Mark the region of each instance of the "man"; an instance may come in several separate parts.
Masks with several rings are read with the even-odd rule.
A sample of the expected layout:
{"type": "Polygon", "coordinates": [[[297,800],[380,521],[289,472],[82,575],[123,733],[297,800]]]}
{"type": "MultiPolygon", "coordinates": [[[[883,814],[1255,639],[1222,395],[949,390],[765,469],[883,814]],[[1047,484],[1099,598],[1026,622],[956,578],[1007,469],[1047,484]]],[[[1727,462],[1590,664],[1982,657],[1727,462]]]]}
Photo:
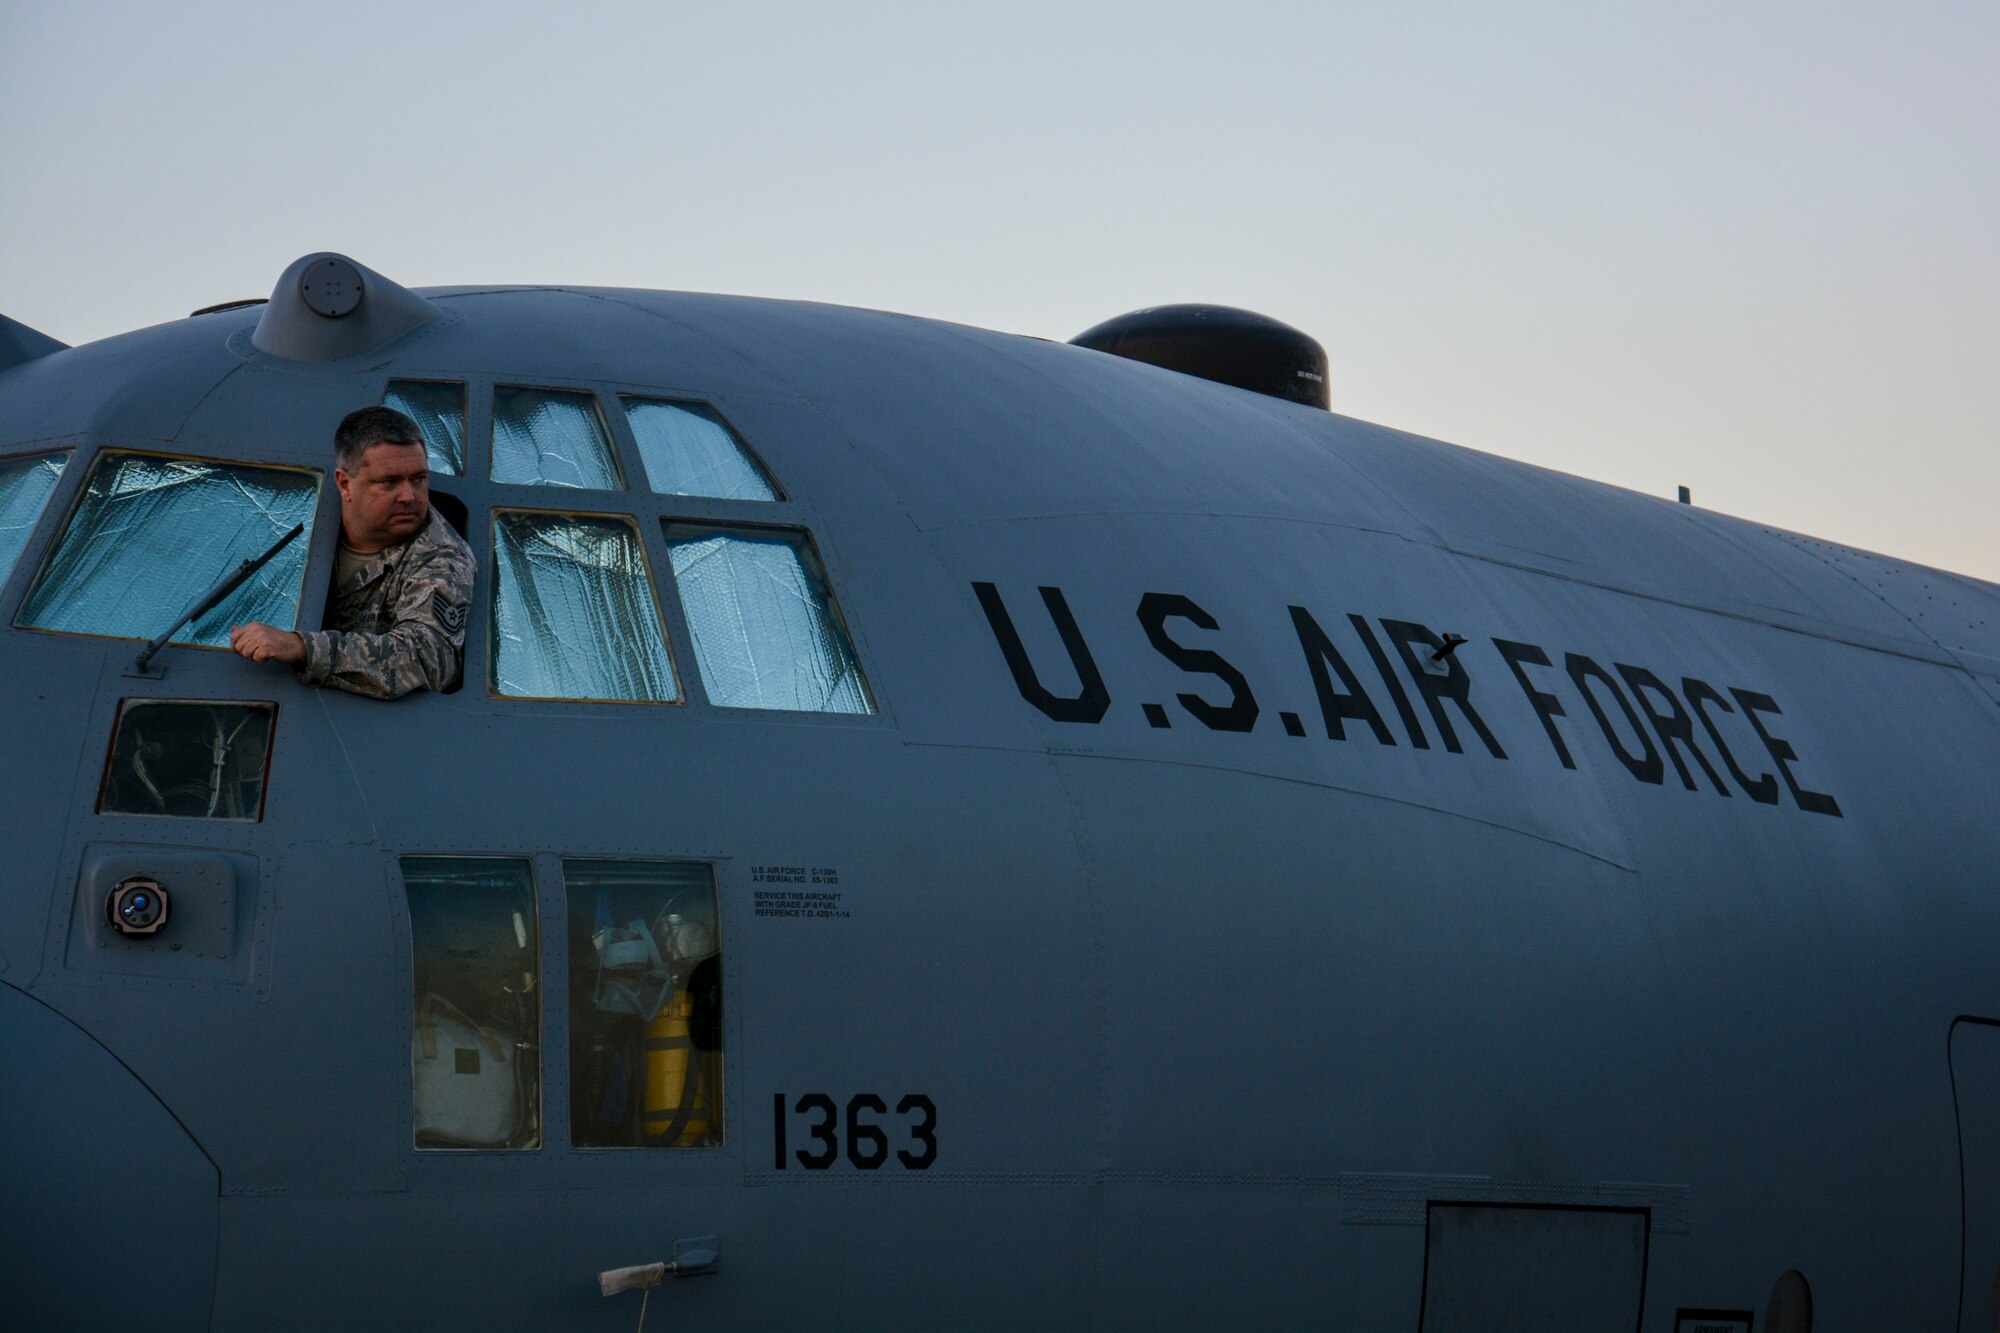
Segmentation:
{"type": "Polygon", "coordinates": [[[379,405],[350,413],[335,432],[335,479],[341,498],[342,533],[325,630],[300,634],[252,621],[231,630],[230,647],[249,660],[289,662],[307,685],[327,685],[375,698],[394,699],[417,689],[444,690],[455,684],[462,670],[465,628],[475,570],[470,547],[429,505],[427,453],[420,430],[408,416],[379,405]]]}

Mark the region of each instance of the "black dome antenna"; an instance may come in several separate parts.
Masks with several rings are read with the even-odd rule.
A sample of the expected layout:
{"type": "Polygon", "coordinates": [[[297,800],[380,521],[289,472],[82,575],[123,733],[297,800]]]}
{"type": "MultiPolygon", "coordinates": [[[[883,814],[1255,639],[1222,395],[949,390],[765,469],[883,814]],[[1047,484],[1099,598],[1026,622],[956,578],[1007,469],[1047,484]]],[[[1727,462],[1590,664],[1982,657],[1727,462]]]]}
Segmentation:
{"type": "Polygon", "coordinates": [[[1321,409],[1330,408],[1326,352],[1312,337],[1273,318],[1238,308],[1197,304],[1178,304],[1145,308],[1104,321],[1069,340],[1073,344],[1321,409]]]}

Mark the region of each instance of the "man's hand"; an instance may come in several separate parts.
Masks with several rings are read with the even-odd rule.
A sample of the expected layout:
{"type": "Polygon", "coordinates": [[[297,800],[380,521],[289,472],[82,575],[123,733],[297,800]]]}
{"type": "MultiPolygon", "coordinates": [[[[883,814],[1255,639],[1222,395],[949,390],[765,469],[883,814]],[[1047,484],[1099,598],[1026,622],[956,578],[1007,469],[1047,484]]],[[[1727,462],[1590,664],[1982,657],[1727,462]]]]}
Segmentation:
{"type": "Polygon", "coordinates": [[[299,665],[307,659],[304,638],[295,632],[283,631],[259,622],[251,622],[231,629],[230,648],[241,656],[254,662],[273,661],[299,665]]]}

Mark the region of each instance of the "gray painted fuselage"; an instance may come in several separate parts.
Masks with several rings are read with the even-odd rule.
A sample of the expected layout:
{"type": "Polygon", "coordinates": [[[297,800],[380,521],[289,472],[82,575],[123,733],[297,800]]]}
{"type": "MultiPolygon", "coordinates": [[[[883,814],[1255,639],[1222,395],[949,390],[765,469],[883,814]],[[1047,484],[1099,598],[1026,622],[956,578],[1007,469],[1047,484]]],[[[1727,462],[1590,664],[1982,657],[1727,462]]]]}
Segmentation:
{"type": "Polygon", "coordinates": [[[259,309],[210,314],[39,357],[0,373],[0,455],[76,451],[0,602],[6,716],[0,1014],[23,1056],[0,1065],[9,1141],[8,1292],[46,1317],[178,1327],[627,1327],[638,1297],[599,1298],[595,1272],[667,1257],[676,1238],[719,1236],[721,1271],[652,1293],[660,1327],[1416,1327],[1424,1282],[1427,1198],[1648,1208],[1645,1329],[1670,1329],[1677,1306],[1759,1309],[1784,1269],[1806,1274],[1824,1327],[1951,1329],[1961,1290],[1961,1143],[1947,1046],[1956,1017],[2000,1015],[1994,764],[2000,757],[2000,589],[1061,345],[868,311],[689,294],[541,288],[424,290],[445,317],[347,361],[294,362],[251,345],[259,309]],[[111,446],[326,470],[299,623],[318,624],[333,560],[332,427],[398,377],[470,383],[469,476],[434,481],[467,504],[479,568],[462,691],[385,703],[319,690],[217,650],[168,648],[160,681],[126,677],[136,643],[12,624],[96,451],[111,446]],[[514,701],[489,690],[494,505],[637,514],[655,577],[667,568],[659,517],[759,519],[756,506],[651,495],[622,434],[627,492],[554,492],[486,480],[486,400],[494,382],[691,397],[715,404],[760,454],[819,547],[878,710],[855,718],[722,709],[703,702],[684,623],[667,621],[689,702],[670,706],[514,701]],[[554,873],[562,855],[707,860],[717,868],[724,936],[726,1145],[709,1151],[570,1148],[563,906],[554,873]],[[544,1146],[525,1152],[421,1152],[412,1147],[410,930],[396,858],[433,852],[534,857],[542,885],[544,1146]],[[120,699],[270,699],[278,708],[263,820],[242,824],[96,813],[120,699]],[[119,971],[76,941],[82,862],[104,845],[227,852],[256,886],[230,957],[119,971]],[[1658,677],[1770,697],[1767,747],[1740,708],[1708,710],[1739,768],[1776,795],[1760,802],[1695,727],[1721,788],[1681,747],[1653,782],[1633,772],[1566,665],[1569,655],[1658,677]],[[773,1098],[931,1097],[940,1150],[929,1170],[777,1167],[773,1098]],[[1109,698],[1099,721],[1060,721],[1026,699],[974,586],[990,582],[1050,695],[1083,690],[1040,588],[1059,588],[1109,698]],[[1453,634],[1485,740],[1449,699],[1450,745],[1384,621],[1453,634]],[[757,916],[758,873],[773,865],[837,870],[843,918],[757,916]],[[1329,729],[1295,607],[1322,630],[1382,718],[1329,729]],[[1527,680],[1561,702],[1554,739],[1495,640],[1543,649],[1527,680]],[[1243,684],[1169,658],[1139,615],[1148,594],[1172,645],[1220,654],[1243,684]],[[1413,734],[1352,616],[1378,640],[1417,725],[1413,734]]]}

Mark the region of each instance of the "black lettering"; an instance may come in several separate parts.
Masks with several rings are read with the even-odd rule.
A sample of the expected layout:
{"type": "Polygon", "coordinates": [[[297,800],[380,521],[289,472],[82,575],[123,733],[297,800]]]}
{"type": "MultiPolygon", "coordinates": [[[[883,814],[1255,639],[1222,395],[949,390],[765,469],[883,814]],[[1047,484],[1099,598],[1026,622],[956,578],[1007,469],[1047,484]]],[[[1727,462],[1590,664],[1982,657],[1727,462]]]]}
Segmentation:
{"type": "Polygon", "coordinates": [[[1651,739],[1616,680],[1591,658],[1572,653],[1565,656],[1566,671],[1582,695],[1616,757],[1641,782],[1662,785],[1665,766],[1651,739]],[[1610,719],[1588,683],[1592,679],[1598,680],[1612,695],[1644,750],[1644,759],[1630,753],[1618,735],[1610,719]]]}
{"type": "Polygon", "coordinates": [[[838,1115],[834,1101],[826,1093],[802,1095],[795,1105],[795,1110],[802,1114],[816,1109],[821,1113],[821,1120],[810,1128],[811,1136],[823,1145],[823,1153],[811,1154],[799,1149],[794,1155],[800,1164],[811,1170],[823,1170],[832,1166],[839,1154],[839,1145],[836,1130],[838,1115]]]}
{"type": "Polygon", "coordinates": [[[1655,674],[1645,668],[1622,664],[1614,664],[1631,689],[1633,698],[1651,722],[1665,753],[1688,790],[1698,790],[1698,786],[1680,755],[1678,746],[1684,745],[1719,793],[1728,798],[1730,793],[1699,748],[1693,734],[1693,723],[1676,696],[1655,674]],[[1648,698],[1649,690],[1665,701],[1670,713],[1663,715],[1648,698]]]}
{"type": "Polygon", "coordinates": [[[860,1115],[865,1109],[879,1115],[887,1113],[886,1104],[880,1096],[864,1092],[851,1098],[846,1107],[847,1129],[847,1156],[856,1169],[877,1170],[886,1162],[889,1152],[887,1135],[879,1125],[862,1121],[860,1115]]]}
{"type": "Polygon", "coordinates": [[[1443,657],[1444,675],[1427,671],[1411,647],[1412,643],[1423,642],[1434,654],[1444,649],[1444,642],[1422,624],[1384,618],[1382,624],[1396,647],[1413,681],[1424,698],[1434,723],[1449,752],[1461,753],[1462,749],[1443,707],[1445,701],[1453,702],[1495,758],[1506,759],[1505,752],[1469,701],[1470,675],[1455,654],[1443,657]]]}
{"type": "Polygon", "coordinates": [[[1345,740],[1343,718],[1366,722],[1382,745],[1395,746],[1393,736],[1358,680],[1323,630],[1306,609],[1293,605],[1289,610],[1301,646],[1310,667],[1327,735],[1330,739],[1345,740]],[[1338,675],[1346,693],[1336,691],[1328,671],[1329,665],[1338,675]]]}
{"type": "Polygon", "coordinates": [[[1348,618],[1355,628],[1390,694],[1413,747],[1419,749],[1429,749],[1429,744],[1406,694],[1377,638],[1365,618],[1351,613],[1348,618]]]}
{"type": "Polygon", "coordinates": [[[1493,642],[1537,714],[1563,766],[1568,769],[1575,769],[1576,765],[1553,719],[1567,714],[1557,696],[1537,689],[1528,679],[1523,662],[1549,668],[1552,664],[1544,650],[1535,645],[1495,638],[1493,642]]]}
{"type": "Polygon", "coordinates": [[[1039,590],[1080,683],[1080,694],[1070,698],[1055,695],[1042,685],[998,591],[992,583],[976,582],[972,585],[992,628],[1022,697],[1055,721],[1096,724],[1103,718],[1111,698],[1060,588],[1043,586],[1039,590]]]}
{"type": "Polygon", "coordinates": [[[1732,687],[1730,691],[1741,707],[1745,718],[1763,741],[1782,777],[1801,809],[1838,818],[1844,817],[1837,802],[1831,795],[1801,788],[1789,765],[1799,757],[1791,745],[1782,738],[1771,736],[1756,715],[1761,712],[1780,717],[1781,710],[1770,696],[1732,687]]]}
{"type": "Polygon", "coordinates": [[[1719,692],[1705,682],[1695,678],[1683,678],[1682,689],[1694,714],[1702,723],[1735,781],[1756,802],[1769,805],[1779,804],[1778,779],[1767,772],[1754,780],[1748,777],[1739,764],[1704,707],[1704,699],[1719,704],[1725,712],[1735,713],[1735,709],[1719,692]]]}
{"type": "Polygon", "coordinates": [[[1181,646],[1167,634],[1163,623],[1170,618],[1186,618],[1202,629],[1211,631],[1220,628],[1214,618],[1191,599],[1175,594],[1148,593],[1143,596],[1136,613],[1153,647],[1177,666],[1190,673],[1215,675],[1231,688],[1232,697],[1228,705],[1213,705],[1193,693],[1180,693],[1176,697],[1188,712],[1213,731],[1250,732],[1260,711],[1246,679],[1234,666],[1214,652],[1181,646]]]}
{"type": "Polygon", "coordinates": [[[775,1170],[787,1170],[788,1163],[785,1095],[781,1092],[774,1095],[775,1170]]]}
{"type": "Polygon", "coordinates": [[[905,1168],[916,1170],[928,1169],[936,1160],[938,1153],[938,1143],[936,1135],[937,1113],[935,1105],[929,1096],[909,1093],[898,1102],[897,1115],[906,1115],[914,1110],[922,1112],[923,1119],[911,1127],[912,1140],[923,1145],[922,1153],[914,1153],[901,1149],[897,1151],[897,1158],[905,1168]]]}

